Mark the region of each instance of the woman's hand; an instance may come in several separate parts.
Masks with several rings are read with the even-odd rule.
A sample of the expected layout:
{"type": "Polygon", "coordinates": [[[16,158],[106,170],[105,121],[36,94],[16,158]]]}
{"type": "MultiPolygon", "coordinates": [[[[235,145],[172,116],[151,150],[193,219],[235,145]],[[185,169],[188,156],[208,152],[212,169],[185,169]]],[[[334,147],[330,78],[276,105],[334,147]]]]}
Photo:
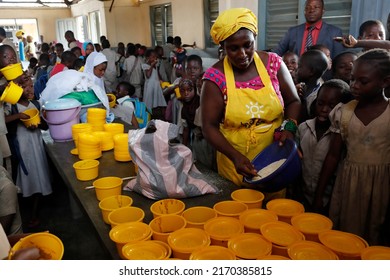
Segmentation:
{"type": "Polygon", "coordinates": [[[241,154],[240,154],[232,160],[235,167],[237,173],[244,176],[244,177],[248,177],[250,178],[257,175],[257,173],[253,165],[249,160],[248,158],[241,154]]]}

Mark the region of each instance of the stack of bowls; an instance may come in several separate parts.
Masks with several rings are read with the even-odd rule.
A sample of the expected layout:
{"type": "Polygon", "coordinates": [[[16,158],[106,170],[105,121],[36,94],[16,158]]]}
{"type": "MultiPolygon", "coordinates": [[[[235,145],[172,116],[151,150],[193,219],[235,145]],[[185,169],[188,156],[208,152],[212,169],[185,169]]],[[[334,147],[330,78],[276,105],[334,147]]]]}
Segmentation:
{"type": "Polygon", "coordinates": [[[291,225],[285,222],[279,221],[270,222],[266,223],[261,226],[260,231],[264,238],[272,243],[272,255],[280,255],[289,258],[287,250],[289,246],[298,241],[306,240],[303,234],[291,225]]]}
{"type": "Polygon", "coordinates": [[[106,110],[102,108],[88,108],[87,111],[87,123],[89,123],[92,125],[93,131],[103,131],[104,129],[104,125],[106,122],[106,110]]]}
{"type": "Polygon", "coordinates": [[[77,143],[78,149],[78,155],[80,159],[97,159],[101,157],[102,155],[100,139],[97,137],[89,133],[84,132],[78,134],[78,145],[77,143]]]}
{"type": "Polygon", "coordinates": [[[116,161],[124,162],[131,161],[131,157],[129,151],[128,138],[128,134],[126,133],[120,133],[113,136],[114,144],[114,157],[116,161]]]}
{"type": "Polygon", "coordinates": [[[101,146],[100,144],[101,151],[108,151],[113,149],[114,147],[114,143],[113,138],[111,133],[106,131],[95,131],[91,134],[95,136],[100,140],[101,146]]]}
{"type": "Polygon", "coordinates": [[[72,126],[72,137],[74,141],[75,145],[75,149],[74,149],[70,152],[75,155],[78,155],[78,134],[81,133],[85,132],[87,133],[92,132],[92,125],[88,123],[78,123],[73,125],[72,126]]]}
{"type": "Polygon", "coordinates": [[[124,132],[124,124],[118,123],[107,123],[102,127],[104,127],[104,131],[110,132],[112,135],[113,136],[117,134],[125,133],[124,132]]]}
{"type": "Polygon", "coordinates": [[[150,228],[147,224],[140,222],[132,222],[128,223],[124,223],[114,227],[110,230],[109,235],[111,240],[116,243],[118,253],[122,259],[126,259],[122,253],[122,248],[127,244],[138,243],[138,241],[150,240],[152,232],[150,228]]]}

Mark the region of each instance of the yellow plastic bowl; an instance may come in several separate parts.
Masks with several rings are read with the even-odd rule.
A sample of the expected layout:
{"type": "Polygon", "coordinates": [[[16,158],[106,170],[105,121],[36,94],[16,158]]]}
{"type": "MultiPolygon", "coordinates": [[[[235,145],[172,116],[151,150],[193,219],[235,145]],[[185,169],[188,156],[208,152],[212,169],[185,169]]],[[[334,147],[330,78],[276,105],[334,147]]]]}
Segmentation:
{"type": "Polygon", "coordinates": [[[76,174],[76,178],[81,181],[87,181],[92,180],[98,177],[99,161],[97,160],[92,159],[89,159],[85,160],[80,160],[73,164],[73,168],[74,168],[76,174]]]}
{"type": "Polygon", "coordinates": [[[132,198],[128,196],[122,195],[116,195],[114,196],[108,197],[99,202],[99,208],[100,208],[102,212],[102,216],[105,223],[110,224],[109,220],[108,219],[108,215],[114,210],[119,209],[117,208],[130,207],[133,202],[132,198]]]}
{"type": "Polygon", "coordinates": [[[184,229],[177,230],[171,233],[168,237],[168,244],[172,250],[173,257],[181,259],[189,259],[192,252],[199,249],[206,247],[210,245],[210,238],[208,234],[202,229],[194,228],[182,228],[184,229]]]}
{"type": "Polygon", "coordinates": [[[232,250],[225,247],[213,245],[207,247],[205,247],[192,252],[189,259],[192,260],[236,260],[236,256],[232,250]]]}
{"type": "Polygon", "coordinates": [[[176,199],[163,199],[153,203],[150,207],[150,211],[152,212],[154,218],[155,218],[162,215],[170,214],[174,214],[181,215],[182,213],[185,209],[185,203],[180,200],[176,199]]]}
{"type": "Polygon", "coordinates": [[[121,178],[117,177],[105,177],[97,179],[92,183],[95,188],[96,195],[98,200],[100,201],[107,197],[109,197],[115,195],[120,195],[122,190],[122,185],[123,181],[121,178]]]}
{"type": "Polygon", "coordinates": [[[161,82],[160,84],[162,89],[164,89],[172,85],[168,82],[161,82]]]}
{"type": "Polygon", "coordinates": [[[305,211],[303,204],[297,201],[290,199],[282,198],[278,198],[270,201],[266,204],[266,209],[273,211],[278,215],[278,220],[281,221],[288,223],[291,223],[291,217],[302,213],[305,211]]]}
{"type": "Polygon", "coordinates": [[[245,232],[260,233],[260,229],[262,225],[268,222],[277,221],[278,219],[277,215],[273,212],[269,210],[263,209],[248,209],[240,214],[239,219],[240,222],[244,225],[245,231],[245,232]]]}
{"type": "Polygon", "coordinates": [[[9,82],[7,86],[4,90],[2,95],[0,97],[0,101],[9,103],[14,105],[15,104],[17,103],[22,95],[23,91],[23,88],[11,81],[12,82],[9,82]]]}
{"type": "Polygon", "coordinates": [[[271,254],[272,248],[272,243],[267,240],[258,233],[243,233],[232,238],[228,242],[228,248],[232,250],[236,256],[240,259],[250,259],[254,260],[271,254]]]}
{"type": "Polygon", "coordinates": [[[273,254],[257,259],[260,260],[291,260],[291,259],[285,256],[279,255],[272,255],[273,254]]]}
{"type": "Polygon", "coordinates": [[[109,104],[110,108],[111,108],[115,107],[116,101],[116,96],[113,94],[110,93],[108,94],[107,95],[109,102],[109,104]]]}
{"type": "Polygon", "coordinates": [[[87,132],[92,132],[92,125],[89,123],[78,123],[73,125],[72,126],[72,136],[73,140],[78,140],[78,134],[80,133],[87,132]]]}
{"type": "Polygon", "coordinates": [[[285,222],[277,221],[273,221],[275,222],[270,222],[266,223],[261,226],[260,231],[264,238],[265,238],[272,243],[278,246],[286,247],[298,241],[304,240],[304,235],[299,231],[291,225],[285,222]]]}
{"type": "Polygon", "coordinates": [[[17,63],[15,64],[11,64],[1,69],[0,70],[6,79],[6,80],[10,81],[15,79],[23,74],[23,71],[21,63],[17,63]]]}
{"type": "Polygon", "coordinates": [[[108,151],[113,149],[114,148],[114,144],[113,140],[112,135],[110,132],[104,131],[93,131],[92,134],[93,135],[100,139],[100,147],[102,151],[108,151]]]}
{"type": "Polygon", "coordinates": [[[167,243],[168,241],[168,236],[173,232],[177,230],[182,229],[186,227],[186,220],[181,216],[174,214],[168,214],[170,215],[165,215],[159,216],[150,221],[149,225],[152,231],[152,236],[153,240],[158,240],[167,243]]]}
{"type": "Polygon", "coordinates": [[[23,113],[28,115],[30,117],[27,119],[21,119],[23,123],[26,127],[29,127],[33,125],[38,125],[41,123],[40,114],[39,110],[35,108],[30,108],[32,109],[25,110],[23,113]]]}
{"type": "Polygon", "coordinates": [[[125,245],[129,243],[133,243],[150,239],[152,233],[150,228],[147,224],[140,222],[130,222],[128,223],[121,224],[112,228],[109,233],[110,238],[116,245],[118,253],[122,259],[126,259],[125,258],[122,253],[122,249],[125,245]]]}
{"type": "Polygon", "coordinates": [[[370,246],[366,248],[364,248],[361,252],[361,259],[364,260],[390,260],[390,247],[380,246],[370,246]]]}
{"type": "Polygon", "coordinates": [[[217,212],[218,216],[233,217],[238,218],[241,213],[247,210],[248,210],[248,206],[244,203],[232,200],[228,200],[224,201],[221,201],[214,204],[213,209],[217,212]]]}
{"type": "Polygon", "coordinates": [[[247,205],[249,209],[256,208],[262,208],[262,203],[264,199],[264,194],[261,192],[256,190],[250,189],[238,189],[240,190],[233,191],[231,194],[231,198],[236,201],[241,202],[247,205]]]}
{"type": "Polygon", "coordinates": [[[187,223],[187,227],[198,228],[203,229],[204,227],[205,222],[206,222],[211,219],[217,217],[217,212],[212,208],[204,206],[194,206],[196,207],[191,207],[182,212],[182,216],[186,219],[187,223]]]}
{"type": "Polygon", "coordinates": [[[338,256],[331,250],[325,246],[319,243],[311,241],[298,241],[289,246],[287,250],[289,257],[293,260],[339,260],[338,256]]]}
{"type": "Polygon", "coordinates": [[[107,216],[108,222],[113,227],[117,225],[129,222],[142,222],[145,216],[145,213],[141,208],[132,206],[127,206],[129,207],[119,208],[111,211],[107,216]]]}
{"type": "Polygon", "coordinates": [[[104,130],[109,132],[113,135],[120,134],[124,133],[124,124],[118,123],[107,123],[103,125],[104,129],[104,130]]]}
{"type": "Polygon", "coordinates": [[[42,261],[43,260],[61,260],[63,256],[64,251],[64,247],[62,241],[56,236],[50,233],[44,232],[34,233],[22,238],[13,246],[11,250],[10,257],[12,257],[13,253],[18,250],[30,247],[35,247],[39,248],[42,261]]]}
{"type": "Polygon", "coordinates": [[[305,235],[305,239],[311,241],[320,242],[318,238],[319,232],[332,229],[333,223],[329,218],[323,215],[315,213],[306,212],[301,214],[296,215],[291,218],[291,224],[305,235]]]}
{"type": "Polygon", "coordinates": [[[206,232],[210,235],[211,241],[211,245],[216,245],[226,247],[228,247],[228,240],[233,237],[238,235],[244,232],[244,226],[240,223],[238,219],[230,217],[219,217],[208,220],[205,224],[204,228],[206,232]]]}
{"type": "Polygon", "coordinates": [[[360,259],[362,250],[370,246],[368,244],[364,239],[357,235],[350,233],[337,230],[328,230],[324,231],[321,231],[318,235],[320,242],[327,247],[336,253],[341,260],[353,260],[360,259]]]}
{"type": "Polygon", "coordinates": [[[124,257],[124,259],[131,260],[163,260],[168,259],[168,253],[166,246],[163,246],[162,244],[151,241],[138,241],[140,242],[126,244],[122,249],[122,254],[124,257]]]}
{"type": "Polygon", "coordinates": [[[92,121],[93,122],[98,122],[102,120],[103,118],[105,121],[106,117],[106,109],[100,108],[88,108],[87,111],[87,118],[88,122],[92,121]]]}

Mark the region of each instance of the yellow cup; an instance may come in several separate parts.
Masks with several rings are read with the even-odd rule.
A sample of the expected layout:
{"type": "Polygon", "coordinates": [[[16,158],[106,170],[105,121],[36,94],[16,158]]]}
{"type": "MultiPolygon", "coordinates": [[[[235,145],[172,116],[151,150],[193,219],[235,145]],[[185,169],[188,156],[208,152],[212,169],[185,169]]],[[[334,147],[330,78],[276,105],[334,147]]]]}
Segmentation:
{"type": "Polygon", "coordinates": [[[102,212],[102,216],[105,223],[110,224],[109,220],[108,219],[109,214],[113,211],[120,208],[127,207],[131,206],[131,205],[133,201],[131,197],[123,195],[117,195],[109,197],[108,197],[99,202],[99,208],[100,208],[102,212]]]}
{"type": "Polygon", "coordinates": [[[244,232],[244,226],[240,223],[238,219],[230,217],[218,217],[209,220],[205,223],[204,228],[206,232],[210,235],[211,245],[216,245],[226,247],[228,247],[228,242],[231,238],[240,234],[244,232]]]}
{"type": "Polygon", "coordinates": [[[214,204],[213,209],[217,212],[218,216],[221,216],[238,218],[240,214],[248,209],[248,206],[244,203],[232,200],[227,200],[225,201],[221,201],[214,204]]]}
{"type": "Polygon", "coordinates": [[[29,127],[33,125],[37,126],[38,125],[41,123],[40,114],[39,110],[35,108],[30,108],[32,109],[28,109],[23,112],[24,114],[29,115],[29,118],[27,119],[21,119],[23,123],[26,127],[29,127]]]}
{"type": "Polygon", "coordinates": [[[241,202],[247,205],[249,209],[256,208],[262,208],[262,203],[264,199],[264,194],[261,192],[256,190],[250,189],[240,189],[233,191],[231,194],[231,198],[236,201],[241,202]]]}
{"type": "Polygon", "coordinates": [[[41,259],[46,260],[61,260],[63,256],[64,251],[64,247],[62,241],[56,236],[50,233],[44,232],[34,233],[20,239],[12,248],[9,256],[10,260],[15,252],[15,251],[26,248],[31,247],[37,247],[40,251],[40,255],[41,259]]]}
{"type": "Polygon", "coordinates": [[[115,195],[120,195],[122,190],[122,185],[123,181],[121,178],[117,177],[105,177],[97,179],[92,183],[95,188],[96,195],[98,200],[100,201],[107,197],[109,197],[115,195]]]}
{"type": "Polygon", "coordinates": [[[291,224],[291,218],[294,216],[305,212],[304,206],[300,202],[290,199],[282,198],[278,198],[270,201],[266,204],[266,209],[273,211],[278,215],[278,220],[281,221],[291,224]]]}
{"type": "Polygon", "coordinates": [[[107,96],[109,101],[109,105],[111,109],[112,108],[115,107],[116,103],[116,96],[114,94],[110,93],[107,94],[107,96]]]}
{"type": "Polygon", "coordinates": [[[171,215],[165,215],[159,216],[153,219],[149,224],[150,227],[152,231],[152,236],[153,240],[158,240],[163,242],[168,243],[168,237],[171,233],[175,231],[186,227],[186,220],[181,216],[173,214],[169,214],[171,215]]]}
{"type": "Polygon", "coordinates": [[[15,64],[11,64],[1,69],[0,70],[6,79],[6,80],[10,81],[15,79],[23,74],[23,71],[21,63],[17,63],[15,64]]]}
{"type": "Polygon", "coordinates": [[[145,216],[144,212],[141,208],[132,206],[127,206],[129,207],[119,208],[114,210],[109,213],[107,217],[108,219],[108,223],[111,224],[111,227],[115,227],[117,225],[129,222],[142,222],[145,216]]]}
{"type": "Polygon", "coordinates": [[[193,228],[198,228],[203,229],[206,222],[211,219],[217,217],[217,212],[212,208],[204,206],[196,206],[187,209],[183,211],[182,216],[186,219],[188,228],[192,227],[193,228]]]}
{"type": "Polygon", "coordinates": [[[92,180],[98,177],[98,175],[99,161],[92,159],[88,159],[86,160],[77,161],[77,162],[73,164],[73,168],[74,168],[76,174],[76,178],[81,181],[87,181],[92,180]]]}
{"type": "Polygon", "coordinates": [[[181,215],[185,208],[185,204],[181,200],[175,199],[163,199],[153,203],[150,207],[150,211],[152,212],[154,218],[155,218],[162,215],[170,214],[174,214],[181,215]]]}
{"type": "Polygon", "coordinates": [[[9,103],[14,105],[15,104],[17,103],[22,95],[24,89],[12,81],[10,81],[7,86],[4,90],[2,95],[0,97],[0,101],[9,103]]]}

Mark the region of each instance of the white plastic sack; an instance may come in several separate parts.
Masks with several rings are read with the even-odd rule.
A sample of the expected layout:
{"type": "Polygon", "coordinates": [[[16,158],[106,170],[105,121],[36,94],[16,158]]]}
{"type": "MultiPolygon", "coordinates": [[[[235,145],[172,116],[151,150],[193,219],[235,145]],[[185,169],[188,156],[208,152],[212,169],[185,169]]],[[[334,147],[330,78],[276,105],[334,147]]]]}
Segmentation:
{"type": "Polygon", "coordinates": [[[217,193],[219,190],[214,186],[205,181],[203,176],[193,163],[192,153],[190,149],[176,140],[178,136],[179,127],[171,123],[158,120],[151,120],[148,124],[146,128],[129,131],[129,146],[132,159],[138,167],[138,173],[136,179],[131,180],[125,187],[125,189],[137,192],[151,199],[157,200],[167,198],[182,198],[198,196],[209,193],[217,193]]]}

